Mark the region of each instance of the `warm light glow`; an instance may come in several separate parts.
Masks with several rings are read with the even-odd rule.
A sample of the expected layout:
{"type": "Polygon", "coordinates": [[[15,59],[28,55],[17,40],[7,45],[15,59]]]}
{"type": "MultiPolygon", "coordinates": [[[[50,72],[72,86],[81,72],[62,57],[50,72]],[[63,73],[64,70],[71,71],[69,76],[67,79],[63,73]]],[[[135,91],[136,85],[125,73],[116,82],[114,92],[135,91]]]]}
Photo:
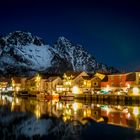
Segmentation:
{"type": "Polygon", "coordinates": [[[71,81],[67,81],[66,80],[65,85],[71,85],[71,81]]]}
{"type": "Polygon", "coordinates": [[[129,119],[131,115],[130,114],[129,112],[127,115],[127,116],[129,119]]]}
{"type": "Polygon", "coordinates": [[[40,78],[39,73],[35,78],[37,90],[39,90],[40,83],[41,77],[40,78]]]}
{"type": "Polygon", "coordinates": [[[122,93],[118,92],[118,96],[119,95],[122,93]]]}
{"type": "Polygon", "coordinates": [[[87,109],[87,116],[90,117],[91,115],[91,110],[89,109],[87,109]]]}
{"type": "Polygon", "coordinates": [[[83,114],[85,118],[87,116],[86,111],[85,109],[84,111],[84,114],[83,114]]]}
{"type": "Polygon", "coordinates": [[[106,92],[110,91],[110,86],[108,84],[105,89],[106,92]]]}
{"type": "Polygon", "coordinates": [[[84,81],[84,85],[86,85],[86,81],[84,81]]]}
{"type": "Polygon", "coordinates": [[[63,116],[63,121],[66,122],[67,120],[66,116],[63,116]]]}
{"type": "Polygon", "coordinates": [[[37,119],[40,118],[41,114],[40,111],[40,107],[41,106],[37,105],[35,110],[35,114],[37,119]]]}
{"type": "Polygon", "coordinates": [[[127,88],[130,88],[130,84],[127,84],[127,88]]]}
{"type": "Polygon", "coordinates": [[[70,109],[66,109],[66,115],[71,115],[71,110],[70,109]]]}
{"type": "Polygon", "coordinates": [[[133,93],[134,95],[138,95],[139,91],[140,90],[136,87],[133,88],[133,93]]]}
{"type": "Polygon", "coordinates": [[[138,107],[134,107],[133,112],[133,113],[136,117],[139,113],[139,111],[138,107]]]}
{"type": "Polygon", "coordinates": [[[59,106],[60,109],[62,109],[62,103],[60,103],[59,106]]]}
{"type": "Polygon", "coordinates": [[[85,118],[86,117],[90,117],[91,115],[91,110],[90,109],[86,109],[86,111],[85,109],[83,113],[85,114],[83,114],[85,118]]]}
{"type": "Polygon", "coordinates": [[[63,106],[61,102],[57,102],[56,105],[56,106],[58,110],[62,110],[63,106]]]}
{"type": "Polygon", "coordinates": [[[79,104],[75,103],[73,105],[73,110],[76,111],[78,110],[78,105],[79,104]]]}
{"type": "Polygon", "coordinates": [[[16,99],[16,104],[20,103],[19,102],[19,99],[17,97],[16,99]]]}
{"type": "Polygon", "coordinates": [[[15,87],[15,82],[12,77],[12,87],[15,87]]]}
{"type": "Polygon", "coordinates": [[[79,90],[80,89],[76,86],[75,85],[72,89],[72,93],[77,94],[78,94],[79,90]]]}
{"type": "Polygon", "coordinates": [[[16,88],[17,93],[20,89],[19,87],[16,87],[16,88]]]}
{"type": "Polygon", "coordinates": [[[13,111],[15,106],[15,104],[13,100],[11,106],[11,111],[13,111]]]}
{"type": "Polygon", "coordinates": [[[36,77],[36,81],[39,82],[41,78],[39,75],[39,73],[36,77]]]}

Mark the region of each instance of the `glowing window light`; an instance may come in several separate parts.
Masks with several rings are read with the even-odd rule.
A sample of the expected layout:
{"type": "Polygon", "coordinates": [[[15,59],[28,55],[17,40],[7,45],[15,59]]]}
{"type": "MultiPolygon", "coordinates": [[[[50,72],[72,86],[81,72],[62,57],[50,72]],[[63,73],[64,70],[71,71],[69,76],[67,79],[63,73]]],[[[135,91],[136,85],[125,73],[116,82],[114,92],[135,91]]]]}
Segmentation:
{"type": "Polygon", "coordinates": [[[60,103],[60,107],[62,110],[62,103],[60,103]]]}
{"type": "Polygon", "coordinates": [[[20,89],[20,87],[16,87],[16,88],[17,93],[20,89]]]}
{"type": "Polygon", "coordinates": [[[130,84],[127,84],[127,88],[130,88],[130,84]]]}
{"type": "Polygon", "coordinates": [[[85,118],[87,115],[86,110],[85,109],[83,114],[85,118]]]}
{"type": "Polygon", "coordinates": [[[86,81],[84,81],[84,85],[86,85],[86,81]]]}
{"type": "Polygon", "coordinates": [[[40,78],[39,73],[36,77],[36,81],[39,82],[41,80],[41,76],[40,78]]]}
{"type": "Polygon", "coordinates": [[[131,115],[130,114],[129,112],[127,115],[127,116],[129,119],[131,115]]]}
{"type": "Polygon", "coordinates": [[[139,111],[138,107],[134,107],[133,112],[133,113],[136,117],[139,113],[139,111]]]}
{"type": "Polygon", "coordinates": [[[111,90],[109,85],[107,85],[105,89],[106,93],[107,92],[111,90]]]}
{"type": "Polygon", "coordinates": [[[136,87],[133,88],[133,93],[134,95],[138,95],[139,91],[140,90],[136,87]]]}
{"type": "Polygon", "coordinates": [[[80,89],[76,86],[75,85],[72,89],[72,93],[77,94],[78,94],[79,90],[80,89]]]}

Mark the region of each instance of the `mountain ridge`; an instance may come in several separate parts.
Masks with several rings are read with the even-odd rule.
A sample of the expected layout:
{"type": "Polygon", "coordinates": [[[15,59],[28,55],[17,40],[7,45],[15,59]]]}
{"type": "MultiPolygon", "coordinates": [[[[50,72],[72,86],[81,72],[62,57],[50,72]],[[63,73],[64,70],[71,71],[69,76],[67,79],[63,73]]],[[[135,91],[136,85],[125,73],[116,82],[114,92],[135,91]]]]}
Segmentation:
{"type": "Polygon", "coordinates": [[[100,63],[89,53],[80,45],[74,44],[63,36],[59,37],[55,43],[51,46],[45,43],[45,41],[41,38],[37,36],[32,35],[30,32],[16,31],[11,33],[10,33],[6,36],[1,36],[0,39],[0,71],[1,75],[33,75],[38,72],[49,73],[62,73],[69,70],[78,71],[85,71],[91,73],[100,70],[105,71],[111,73],[117,72],[118,71],[114,68],[100,63]]]}

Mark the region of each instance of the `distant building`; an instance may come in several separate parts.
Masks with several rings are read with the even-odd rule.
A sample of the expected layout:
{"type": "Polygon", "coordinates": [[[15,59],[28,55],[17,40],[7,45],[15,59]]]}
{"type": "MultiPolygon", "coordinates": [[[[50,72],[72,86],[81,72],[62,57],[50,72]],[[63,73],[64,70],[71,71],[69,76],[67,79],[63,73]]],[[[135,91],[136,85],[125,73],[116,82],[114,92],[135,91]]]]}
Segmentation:
{"type": "Polygon", "coordinates": [[[101,82],[101,88],[105,88],[105,87],[109,86],[111,90],[120,89],[126,90],[124,89],[131,87],[132,87],[136,85],[139,86],[140,82],[140,73],[138,72],[131,72],[129,73],[117,74],[107,75],[101,82]]]}
{"type": "Polygon", "coordinates": [[[80,88],[83,84],[82,81],[83,77],[82,79],[83,76],[88,76],[88,74],[87,73],[83,71],[84,72],[68,72],[64,73],[63,80],[63,84],[64,86],[68,86],[73,87],[75,85],[79,86],[80,88]]]}
{"type": "Polygon", "coordinates": [[[53,93],[51,92],[56,91],[57,86],[62,85],[63,81],[62,80],[59,76],[52,76],[48,78],[46,82],[48,82],[46,84],[47,90],[49,93],[53,93]]]}
{"type": "Polygon", "coordinates": [[[101,79],[93,75],[88,75],[90,76],[82,76],[83,80],[83,86],[82,84],[83,91],[85,91],[88,90],[86,91],[96,90],[100,89],[100,85],[101,79]]]}
{"type": "Polygon", "coordinates": [[[12,77],[11,79],[12,83],[12,86],[16,92],[17,91],[25,90],[26,86],[26,79],[28,78],[24,77],[12,77]]]}
{"type": "Polygon", "coordinates": [[[31,92],[38,91],[46,91],[47,89],[47,77],[45,76],[39,75],[35,75],[37,76],[27,78],[26,83],[26,89],[29,91],[33,91],[31,92]]]}
{"type": "Polygon", "coordinates": [[[11,85],[11,79],[10,78],[0,77],[0,90],[3,90],[11,85]]]}

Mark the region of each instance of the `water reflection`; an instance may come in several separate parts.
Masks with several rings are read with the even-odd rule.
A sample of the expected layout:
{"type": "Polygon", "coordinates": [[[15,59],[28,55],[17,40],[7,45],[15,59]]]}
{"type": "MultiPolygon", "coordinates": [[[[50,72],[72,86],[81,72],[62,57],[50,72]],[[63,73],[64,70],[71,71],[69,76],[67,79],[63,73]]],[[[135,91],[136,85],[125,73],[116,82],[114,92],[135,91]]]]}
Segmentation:
{"type": "MultiPolygon", "coordinates": [[[[9,108],[11,112],[18,112],[29,113],[33,114],[36,118],[38,120],[42,119],[43,116],[53,117],[63,121],[65,124],[70,123],[72,124],[73,129],[74,129],[78,126],[80,126],[84,125],[90,121],[100,123],[111,124],[109,125],[128,127],[133,128],[136,130],[140,130],[140,108],[139,106],[135,106],[109,105],[101,104],[89,103],[91,104],[86,103],[86,104],[81,102],[71,101],[60,101],[56,100],[44,101],[40,101],[34,98],[29,98],[25,99],[21,98],[4,96],[0,96],[0,106],[3,107],[5,106],[9,108]]],[[[73,132],[76,132],[76,130],[73,130],[73,132]]]]}
{"type": "Polygon", "coordinates": [[[85,120],[91,119],[97,122],[104,122],[110,124],[118,125],[122,126],[131,127],[138,129],[140,129],[140,126],[139,121],[140,117],[139,113],[140,107],[136,106],[125,106],[115,105],[111,105],[93,104],[95,103],[90,104],[86,104],[78,102],[72,101],[63,101],[53,100],[45,102],[43,101],[39,101],[33,98],[34,99],[25,99],[14,97],[14,98],[6,96],[2,96],[0,101],[0,105],[3,106],[8,105],[11,109],[11,111],[26,112],[31,112],[35,115],[38,120],[42,115],[54,116],[52,117],[62,118],[64,122],[71,121],[78,121],[85,124],[85,120]]]}

